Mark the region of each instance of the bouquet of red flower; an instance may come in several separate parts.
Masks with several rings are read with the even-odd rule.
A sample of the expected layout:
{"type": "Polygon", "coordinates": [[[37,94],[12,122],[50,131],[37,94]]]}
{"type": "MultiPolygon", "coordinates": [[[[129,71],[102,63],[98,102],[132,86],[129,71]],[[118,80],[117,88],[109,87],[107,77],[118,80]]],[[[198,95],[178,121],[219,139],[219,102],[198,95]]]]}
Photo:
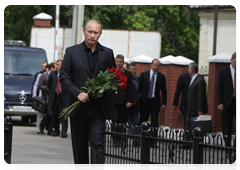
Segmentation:
{"type": "MultiPolygon", "coordinates": [[[[96,77],[92,79],[88,78],[87,77],[88,81],[86,81],[86,87],[82,87],[80,88],[80,92],[84,92],[86,93],[94,99],[101,98],[105,92],[106,93],[109,90],[117,90],[117,87],[121,86],[120,87],[121,89],[125,89],[127,86],[127,77],[125,77],[122,73],[122,69],[120,68],[117,69],[113,67],[112,68],[108,68],[105,72],[101,71],[100,72],[96,77]]],[[[65,120],[73,110],[74,111],[81,103],[79,100],[77,101],[67,108],[66,108],[61,112],[59,117],[65,116],[65,120]]]]}

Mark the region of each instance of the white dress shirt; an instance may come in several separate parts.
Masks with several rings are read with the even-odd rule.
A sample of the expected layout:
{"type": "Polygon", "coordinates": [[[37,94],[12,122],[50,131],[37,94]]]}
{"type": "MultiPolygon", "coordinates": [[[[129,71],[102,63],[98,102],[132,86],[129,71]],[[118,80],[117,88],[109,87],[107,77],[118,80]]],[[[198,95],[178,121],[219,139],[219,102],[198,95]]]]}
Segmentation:
{"type": "MultiPolygon", "coordinates": [[[[233,90],[234,88],[234,78],[235,70],[230,63],[230,69],[232,78],[233,90]]],[[[233,91],[233,97],[234,95],[234,89],[233,91]]]]}
{"type": "Polygon", "coordinates": [[[190,87],[192,83],[198,75],[198,73],[197,73],[194,75],[190,77],[192,78],[190,83],[189,86],[190,87]]]}

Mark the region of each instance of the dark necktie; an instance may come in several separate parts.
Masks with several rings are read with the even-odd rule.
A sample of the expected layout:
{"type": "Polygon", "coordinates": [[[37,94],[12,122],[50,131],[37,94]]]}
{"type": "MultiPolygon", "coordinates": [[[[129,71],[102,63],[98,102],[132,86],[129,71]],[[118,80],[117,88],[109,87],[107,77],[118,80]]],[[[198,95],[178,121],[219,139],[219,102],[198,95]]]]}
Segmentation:
{"type": "Polygon", "coordinates": [[[148,94],[148,98],[152,98],[153,88],[155,78],[154,74],[155,76],[155,73],[153,73],[150,83],[149,93],[148,94]]]}
{"type": "Polygon", "coordinates": [[[236,70],[235,68],[234,79],[234,95],[236,98],[236,70]]]}
{"type": "Polygon", "coordinates": [[[138,89],[136,82],[134,77],[133,79],[134,85],[136,89],[137,91],[138,89]]]}
{"type": "Polygon", "coordinates": [[[58,78],[56,90],[56,94],[59,95],[60,93],[60,81],[58,76],[58,78]]]}

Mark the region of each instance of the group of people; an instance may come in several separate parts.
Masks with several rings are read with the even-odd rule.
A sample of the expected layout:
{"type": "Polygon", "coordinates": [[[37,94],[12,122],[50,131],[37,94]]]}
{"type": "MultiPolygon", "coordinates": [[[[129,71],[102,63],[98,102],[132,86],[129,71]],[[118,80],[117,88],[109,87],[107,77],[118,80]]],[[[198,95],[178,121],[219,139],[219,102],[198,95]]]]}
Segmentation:
{"type": "MultiPolygon", "coordinates": [[[[49,133],[54,136],[59,136],[59,114],[63,108],[69,106],[79,99],[81,105],[70,114],[71,135],[74,163],[79,164],[89,164],[88,145],[90,142],[91,148],[91,164],[100,164],[104,163],[104,131],[106,119],[112,120],[113,123],[128,123],[134,126],[148,120],[151,113],[151,126],[158,127],[158,117],[160,109],[164,110],[166,108],[167,98],[166,82],[165,75],[159,72],[160,63],[158,59],[153,59],[150,70],[142,72],[140,76],[136,76],[136,63],[127,64],[127,68],[123,68],[124,60],[124,56],[119,53],[114,60],[113,50],[101,45],[98,41],[102,33],[102,28],[100,23],[95,20],[90,20],[85,23],[83,30],[85,40],[81,43],[67,48],[63,59],[56,62],[60,64],[54,71],[42,73],[38,86],[42,90],[43,96],[49,96],[49,105],[47,113],[44,117],[40,125],[40,133],[43,133],[43,128],[47,127],[49,133]],[[121,68],[123,75],[128,78],[127,88],[108,91],[100,98],[94,99],[85,92],[80,92],[80,87],[86,87],[86,81],[97,76],[100,71],[104,71],[111,67],[121,68]]],[[[184,120],[184,130],[189,130],[191,127],[191,118],[208,112],[206,94],[206,83],[203,77],[198,72],[198,65],[195,63],[191,63],[188,68],[188,73],[183,74],[179,77],[173,103],[173,110],[177,108],[180,94],[182,94],[180,107],[184,120]]],[[[231,88],[229,83],[234,83],[231,78],[225,79],[231,71],[220,70],[218,81],[218,107],[222,112],[223,121],[229,121],[223,127],[229,129],[223,131],[224,134],[230,135],[232,130],[228,124],[233,120],[229,113],[234,114],[234,105],[236,113],[236,96],[234,92],[235,88],[231,88]],[[231,94],[228,98],[224,96],[231,94]]],[[[62,135],[66,134],[67,124],[67,120],[61,118],[62,128],[62,135]]],[[[236,57],[230,61],[235,61],[235,66],[233,62],[230,67],[236,68],[236,57]]],[[[151,147],[158,147],[156,143],[152,143],[151,147]]],[[[113,137],[113,141],[119,142],[119,139],[113,137]]],[[[140,144],[138,140],[133,144],[137,146],[140,144]]],[[[185,136],[185,140],[190,140],[190,136],[185,136]]],[[[158,135],[155,132],[154,136],[158,135]]]]}
{"type": "Polygon", "coordinates": [[[35,76],[35,78],[33,82],[32,91],[32,97],[37,96],[47,101],[48,105],[46,111],[46,113],[37,113],[37,133],[40,134],[44,134],[44,129],[48,130],[47,131],[47,134],[54,137],[56,136],[60,136],[60,122],[61,124],[61,135],[62,139],[67,137],[68,124],[68,120],[64,118],[59,118],[59,113],[65,108],[66,104],[66,97],[67,93],[65,89],[61,86],[59,76],[59,71],[61,67],[62,63],[62,60],[59,60],[55,63],[48,64],[47,62],[43,62],[42,65],[42,71],[38,72],[35,76]]]}

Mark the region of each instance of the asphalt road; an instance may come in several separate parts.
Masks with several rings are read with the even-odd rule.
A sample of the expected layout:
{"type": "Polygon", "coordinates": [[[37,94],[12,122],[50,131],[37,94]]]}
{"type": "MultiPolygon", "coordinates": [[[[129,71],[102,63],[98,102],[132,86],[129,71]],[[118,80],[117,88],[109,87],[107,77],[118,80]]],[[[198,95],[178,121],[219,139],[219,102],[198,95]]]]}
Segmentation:
{"type": "MultiPolygon", "coordinates": [[[[66,138],[48,136],[46,132],[42,135],[36,133],[36,123],[22,123],[20,117],[12,117],[13,123],[13,132],[12,151],[12,155],[11,164],[14,164],[16,170],[75,170],[72,151],[71,135],[69,128],[68,132],[68,137],[66,138]]],[[[116,170],[115,168],[109,167],[105,167],[104,170],[116,170]]]]}

